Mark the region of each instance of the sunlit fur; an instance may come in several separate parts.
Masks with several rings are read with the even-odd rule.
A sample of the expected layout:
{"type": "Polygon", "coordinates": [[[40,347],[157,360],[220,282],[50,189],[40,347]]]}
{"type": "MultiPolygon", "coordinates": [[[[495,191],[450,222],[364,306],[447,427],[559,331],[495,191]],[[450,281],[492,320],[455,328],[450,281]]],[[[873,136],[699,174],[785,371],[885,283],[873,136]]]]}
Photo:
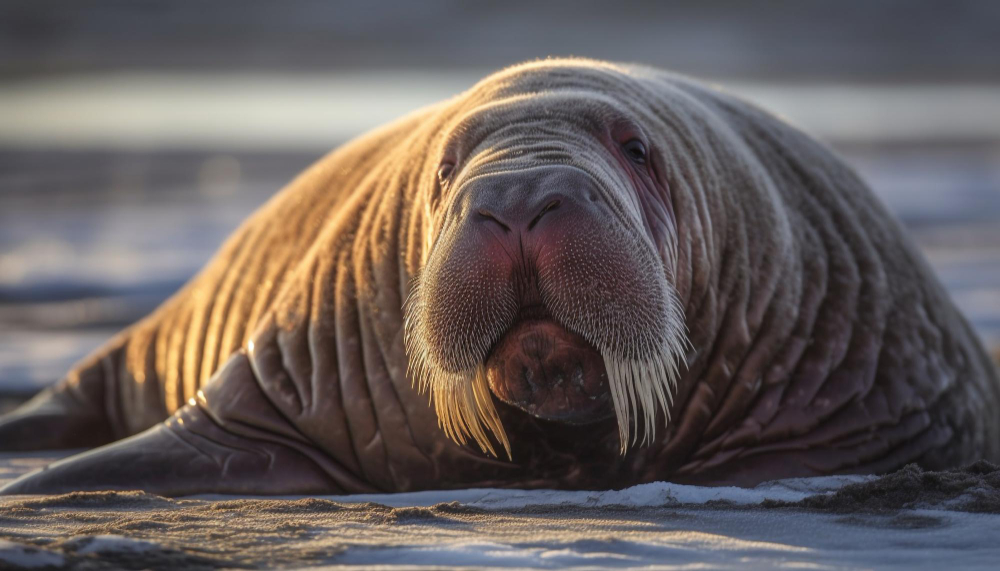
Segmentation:
{"type": "Polygon", "coordinates": [[[638,192],[621,165],[594,132],[624,118],[641,125],[645,117],[636,110],[627,88],[599,71],[591,77],[581,75],[563,89],[554,82],[548,90],[537,91],[539,77],[531,73],[497,79],[464,95],[471,101],[443,135],[444,144],[467,144],[465,155],[425,229],[427,248],[405,306],[405,343],[412,380],[431,398],[442,429],[458,443],[475,440],[483,450],[495,454],[493,438],[510,453],[510,444],[492,402],[482,366],[490,350],[515,320],[519,306],[515,280],[493,267],[462,240],[463,193],[471,180],[548,165],[568,165],[584,171],[593,181],[608,212],[598,229],[592,220],[584,220],[564,242],[548,248],[536,277],[544,305],[556,320],[591,343],[603,355],[618,423],[622,453],[642,435],[643,444],[654,439],[659,418],[669,420],[669,410],[687,345],[683,311],[670,281],[676,260],[675,241],[658,248],[644,226],[638,192]]]}

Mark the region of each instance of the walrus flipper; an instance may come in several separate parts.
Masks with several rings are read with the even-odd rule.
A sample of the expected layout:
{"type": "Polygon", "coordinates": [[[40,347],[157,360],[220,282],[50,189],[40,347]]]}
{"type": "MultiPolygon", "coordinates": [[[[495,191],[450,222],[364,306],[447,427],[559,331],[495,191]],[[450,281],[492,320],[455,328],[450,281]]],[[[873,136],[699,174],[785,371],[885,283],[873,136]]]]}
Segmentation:
{"type": "Polygon", "coordinates": [[[27,475],[0,489],[0,494],[42,494],[100,490],[140,490],[168,496],[196,494],[210,490],[215,493],[252,494],[338,493],[344,472],[306,441],[266,398],[260,389],[245,353],[241,352],[233,356],[197,396],[164,422],[130,438],[69,458],[27,475]]]}
{"type": "Polygon", "coordinates": [[[106,418],[101,412],[81,403],[76,392],[55,387],[42,392],[16,410],[0,418],[0,451],[22,451],[90,448],[112,442],[115,438],[106,418]]]}
{"type": "Polygon", "coordinates": [[[79,366],[60,383],[43,391],[11,413],[0,416],[0,451],[19,451],[90,448],[109,443],[123,436],[117,433],[108,417],[105,404],[107,363],[117,358],[119,350],[112,348],[98,354],[79,366]]]}

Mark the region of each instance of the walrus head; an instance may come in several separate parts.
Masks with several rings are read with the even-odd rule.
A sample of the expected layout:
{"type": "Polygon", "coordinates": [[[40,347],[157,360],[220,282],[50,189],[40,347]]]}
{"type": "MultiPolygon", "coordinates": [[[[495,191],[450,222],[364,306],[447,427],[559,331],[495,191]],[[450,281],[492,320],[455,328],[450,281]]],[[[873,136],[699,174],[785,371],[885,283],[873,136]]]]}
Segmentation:
{"type": "Polygon", "coordinates": [[[591,86],[559,69],[527,66],[492,78],[468,92],[442,136],[426,202],[427,226],[422,268],[414,279],[405,308],[405,336],[412,377],[421,389],[430,393],[442,428],[454,440],[464,443],[470,435],[484,450],[494,453],[490,434],[510,452],[510,446],[493,403],[494,397],[531,415],[553,421],[582,424],[617,416],[622,452],[642,434],[644,442],[654,436],[658,417],[666,419],[686,341],[683,312],[671,282],[675,257],[673,210],[656,145],[644,128],[644,113],[626,95],[627,88],[596,72],[591,86]]]}

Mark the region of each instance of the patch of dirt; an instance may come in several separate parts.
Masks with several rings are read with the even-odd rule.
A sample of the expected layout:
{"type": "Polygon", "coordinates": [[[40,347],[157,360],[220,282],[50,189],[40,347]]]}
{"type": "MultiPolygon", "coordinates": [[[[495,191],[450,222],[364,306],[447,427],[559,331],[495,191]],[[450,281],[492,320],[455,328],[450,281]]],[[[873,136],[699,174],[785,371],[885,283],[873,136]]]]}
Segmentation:
{"type": "Polygon", "coordinates": [[[118,509],[125,507],[136,509],[146,509],[160,507],[165,507],[178,503],[178,500],[173,500],[139,491],[108,491],[104,492],[78,492],[49,496],[36,497],[9,503],[10,508],[18,506],[25,508],[41,509],[48,508],[80,508],[99,509],[103,507],[111,509],[118,509]]]}
{"type": "Polygon", "coordinates": [[[837,519],[838,523],[854,526],[868,527],[878,529],[925,529],[943,527],[947,524],[943,518],[926,515],[909,513],[900,513],[892,516],[870,515],[865,514],[845,516],[837,519]]]}
{"type": "Polygon", "coordinates": [[[761,505],[771,508],[798,507],[840,513],[888,513],[903,509],[937,508],[976,513],[1000,513],[1000,466],[984,461],[980,461],[963,468],[944,471],[925,471],[914,464],[908,465],[898,471],[868,482],[848,485],[833,493],[808,497],[798,502],[767,500],[761,505]]]}

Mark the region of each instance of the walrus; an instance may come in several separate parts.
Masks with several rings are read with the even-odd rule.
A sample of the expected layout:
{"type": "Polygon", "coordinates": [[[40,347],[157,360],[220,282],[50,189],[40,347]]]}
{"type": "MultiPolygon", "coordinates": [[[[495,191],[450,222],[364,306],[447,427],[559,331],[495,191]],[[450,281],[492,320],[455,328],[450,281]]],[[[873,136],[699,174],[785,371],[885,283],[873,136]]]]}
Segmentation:
{"type": "Polygon", "coordinates": [[[987,353],[903,230],[855,173],[824,146],[786,123],[732,95],[648,66],[553,58],[504,69],[450,100],[430,106],[342,146],[308,169],[246,221],[199,274],[158,309],[76,366],[60,383],[0,420],[2,449],[96,448],[19,479],[1,490],[7,494],[134,488],[160,494],[335,494],[477,487],[603,489],[661,480],[710,485],[751,485],[774,478],[889,471],[909,463],[936,470],[983,459],[1000,461],[1000,381],[987,353]]]}

